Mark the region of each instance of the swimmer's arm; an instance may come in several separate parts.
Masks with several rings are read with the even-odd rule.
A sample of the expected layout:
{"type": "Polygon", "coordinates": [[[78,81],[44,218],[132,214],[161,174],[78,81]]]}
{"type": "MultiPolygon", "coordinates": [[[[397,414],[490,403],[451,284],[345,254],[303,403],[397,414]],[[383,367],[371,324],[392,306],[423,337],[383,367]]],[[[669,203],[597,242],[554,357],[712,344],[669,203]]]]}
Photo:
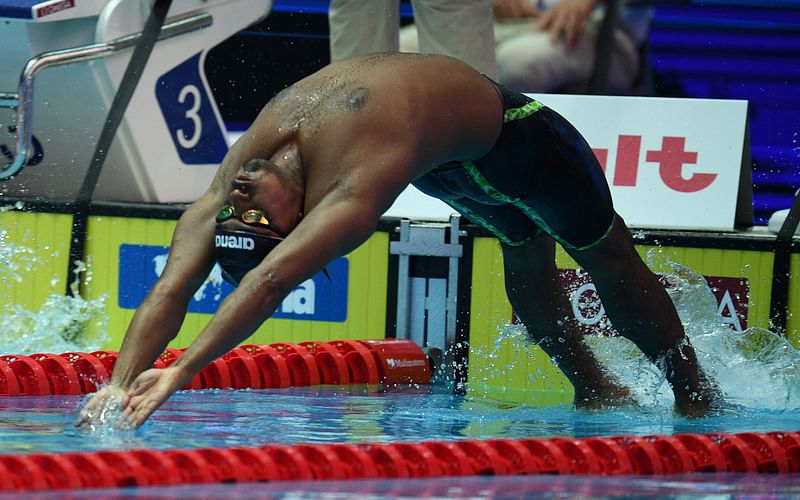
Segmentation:
{"type": "Polygon", "coordinates": [[[230,350],[249,336],[276,311],[286,296],[298,285],[318,272],[334,259],[348,253],[367,240],[374,230],[381,212],[370,209],[364,204],[352,199],[321,203],[311,211],[286,240],[276,247],[261,264],[246,274],[235,291],[224,300],[211,321],[200,335],[174,365],[186,371],[183,378],[190,378],[207,364],[230,350]]]}
{"type": "Polygon", "coordinates": [[[180,218],[174,231],[166,267],[160,277],[134,315],[124,338],[113,374],[112,383],[127,389],[139,374],[149,368],[176,335],[182,323],[192,296],[208,275],[213,265],[213,247],[214,217],[221,203],[215,195],[206,195],[190,206],[180,218]]]}
{"type": "Polygon", "coordinates": [[[186,351],[166,370],[147,370],[136,378],[124,403],[126,419],[131,426],[138,427],[177,390],[188,382],[206,365],[229,351],[252,334],[277,309],[284,298],[294,287],[320,270],[333,259],[350,251],[366,240],[375,228],[380,213],[358,206],[357,200],[319,204],[306,218],[261,264],[246,274],[235,291],[225,299],[212,319],[186,351]]]}
{"type": "Polygon", "coordinates": [[[348,147],[349,157],[342,156],[339,161],[355,167],[339,170],[341,178],[332,183],[327,194],[307,213],[295,229],[256,267],[245,275],[236,290],[223,301],[212,319],[188,349],[170,366],[182,371],[178,378],[182,385],[206,365],[227,352],[248,337],[277,310],[283,300],[295,287],[321,270],[333,260],[350,252],[367,240],[374,231],[381,216],[410,181],[415,169],[410,166],[420,163],[416,147],[386,148],[385,143],[400,143],[384,136],[376,135],[365,140],[363,134],[359,142],[348,147]]]}
{"type": "Polygon", "coordinates": [[[148,370],[180,328],[188,303],[197,287],[203,282],[211,267],[209,244],[200,244],[213,237],[214,223],[209,226],[208,221],[213,219],[214,209],[219,207],[216,197],[208,195],[203,197],[185,211],[179,220],[174,233],[167,266],[159,279],[135,313],[126,333],[113,371],[111,383],[93,395],[81,410],[76,426],[90,426],[101,421],[103,408],[107,408],[109,404],[121,405],[129,389],[140,374],[148,370]],[[204,235],[210,231],[209,237],[204,235]]]}
{"type": "Polygon", "coordinates": [[[162,274],[134,315],[124,338],[112,378],[112,383],[128,389],[140,373],[150,368],[169,343],[177,334],[182,324],[191,298],[207,277],[214,265],[213,246],[216,215],[225,202],[229,188],[248,145],[247,141],[238,141],[228,152],[207,191],[181,215],[173,233],[167,264],[162,274]]]}
{"type": "Polygon", "coordinates": [[[153,363],[179,331],[192,296],[208,276],[214,264],[213,246],[216,214],[225,203],[232,182],[243,160],[252,156],[252,149],[259,145],[257,140],[239,140],[229,150],[206,193],[190,206],[180,218],[174,231],[166,267],[159,279],[136,312],[125,336],[111,382],[125,388],[129,388],[138,375],[151,367],[153,363]]]}
{"type": "Polygon", "coordinates": [[[306,214],[301,222],[282,243],[275,248],[258,266],[246,274],[236,289],[222,303],[212,319],[192,344],[172,366],[181,371],[176,383],[185,383],[202,368],[243,341],[276,311],[285,297],[299,284],[321,270],[334,259],[348,253],[367,240],[374,231],[380,216],[405,184],[395,179],[375,179],[368,185],[360,186],[359,180],[345,180],[306,214]],[[376,185],[394,186],[381,191],[376,185]]]}

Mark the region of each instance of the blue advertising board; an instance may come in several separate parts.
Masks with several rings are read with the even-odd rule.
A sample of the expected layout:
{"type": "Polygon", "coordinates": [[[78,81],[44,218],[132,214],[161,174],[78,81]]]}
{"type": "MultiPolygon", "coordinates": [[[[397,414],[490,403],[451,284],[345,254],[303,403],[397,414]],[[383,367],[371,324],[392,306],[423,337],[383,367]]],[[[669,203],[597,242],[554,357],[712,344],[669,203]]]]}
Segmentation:
{"type": "MultiPolygon", "coordinates": [[[[283,301],[281,305],[272,317],[278,318],[330,322],[344,322],[347,318],[347,309],[349,262],[345,256],[328,263],[327,269],[330,279],[322,273],[318,273],[295,288],[283,301]]],[[[158,279],[166,264],[169,248],[164,246],[122,244],[119,250],[119,275],[118,304],[121,309],[136,309],[141,304],[149,290],[158,279]]],[[[223,280],[219,266],[215,265],[207,280],[200,287],[189,304],[188,312],[211,314],[215,312],[221,303],[235,288],[223,280]]]]}

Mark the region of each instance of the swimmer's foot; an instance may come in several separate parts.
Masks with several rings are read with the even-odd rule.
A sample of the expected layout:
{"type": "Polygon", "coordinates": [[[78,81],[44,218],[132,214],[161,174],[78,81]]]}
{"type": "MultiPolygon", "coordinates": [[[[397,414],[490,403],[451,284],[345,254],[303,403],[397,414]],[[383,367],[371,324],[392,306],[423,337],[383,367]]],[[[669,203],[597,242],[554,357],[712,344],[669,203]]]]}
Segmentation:
{"type": "Polygon", "coordinates": [[[704,391],[702,392],[693,394],[685,398],[676,398],[674,409],[675,413],[681,416],[689,418],[701,418],[716,410],[720,409],[722,398],[712,391],[704,391]]]}
{"type": "Polygon", "coordinates": [[[674,408],[675,413],[681,416],[689,418],[701,418],[706,416],[712,408],[709,402],[702,400],[687,402],[689,401],[684,401],[679,403],[676,401],[674,408]]]}
{"type": "Polygon", "coordinates": [[[720,389],[714,384],[705,379],[700,389],[690,394],[676,395],[674,410],[676,414],[689,418],[701,418],[712,412],[721,409],[723,402],[720,389]]]}
{"type": "Polygon", "coordinates": [[[610,408],[636,406],[637,402],[628,388],[614,381],[605,381],[594,387],[575,387],[575,394],[574,405],[576,409],[587,410],[604,410],[610,408]]]}

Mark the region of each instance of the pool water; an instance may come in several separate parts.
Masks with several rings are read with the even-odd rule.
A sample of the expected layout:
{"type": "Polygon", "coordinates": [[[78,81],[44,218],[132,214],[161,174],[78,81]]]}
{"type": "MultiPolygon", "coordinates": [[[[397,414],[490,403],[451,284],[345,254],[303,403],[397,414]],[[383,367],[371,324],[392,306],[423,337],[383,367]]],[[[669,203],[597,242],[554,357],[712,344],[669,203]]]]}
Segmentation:
{"type": "MultiPolygon", "coordinates": [[[[481,500],[485,499],[576,498],[608,499],[629,498],[650,498],[684,500],[690,498],[718,500],[737,499],[790,499],[800,497],[800,474],[779,475],[721,474],[690,474],[666,476],[612,477],[584,476],[482,476],[460,477],[347,481],[293,481],[264,483],[216,484],[181,486],[37,492],[36,499],[81,500],[96,498],[176,499],[183,498],[248,499],[339,500],[354,498],[361,500],[401,500],[413,498],[481,500]]],[[[30,498],[30,494],[24,495],[10,494],[3,499],[30,498]]]]}
{"type": "MultiPolygon", "coordinates": [[[[122,432],[107,428],[91,431],[72,426],[84,396],[0,397],[0,454],[148,448],[156,449],[249,446],[274,444],[383,442],[508,438],[601,436],[794,430],[800,428],[800,411],[740,408],[697,419],[678,418],[660,407],[578,412],[567,406],[540,408],[513,404],[485,397],[456,395],[442,387],[400,387],[379,391],[360,386],[283,389],[179,391],[140,430],[122,432]]],[[[742,497],[797,498],[800,493],[800,475],[689,474],[669,476],[514,476],[332,481],[293,481],[262,483],[217,484],[37,492],[37,498],[192,498],[393,499],[420,498],[615,498],[619,497],[684,498],[738,498],[742,497]]]]}
{"type": "Polygon", "coordinates": [[[539,408],[502,402],[491,398],[456,395],[437,387],[400,387],[383,391],[367,391],[366,386],[254,390],[211,390],[178,392],[139,430],[122,432],[107,428],[92,431],[74,428],[73,424],[83,396],[0,397],[0,454],[146,448],[156,449],[245,446],[309,443],[417,442],[431,440],[550,437],[575,437],[727,432],[762,432],[800,429],[800,411],[745,408],[732,409],[700,419],[688,419],[674,416],[660,407],[649,408],[612,409],[601,412],[580,412],[566,406],[539,408]]]}

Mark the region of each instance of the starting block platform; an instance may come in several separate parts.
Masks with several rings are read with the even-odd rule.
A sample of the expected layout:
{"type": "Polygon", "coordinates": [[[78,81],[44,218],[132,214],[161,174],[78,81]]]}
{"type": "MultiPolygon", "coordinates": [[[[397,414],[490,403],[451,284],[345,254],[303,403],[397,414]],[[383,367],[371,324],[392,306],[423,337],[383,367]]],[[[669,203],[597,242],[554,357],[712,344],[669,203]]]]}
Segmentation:
{"type": "MultiPolygon", "coordinates": [[[[150,0],[0,0],[0,37],[4,62],[0,72],[0,194],[54,200],[73,200],[80,188],[110,106],[151,9],[150,0]]],[[[139,202],[190,202],[200,196],[206,189],[228,147],[224,125],[202,68],[209,49],[270,13],[271,0],[174,0],[113,142],[94,194],[94,199],[139,202]]]]}

